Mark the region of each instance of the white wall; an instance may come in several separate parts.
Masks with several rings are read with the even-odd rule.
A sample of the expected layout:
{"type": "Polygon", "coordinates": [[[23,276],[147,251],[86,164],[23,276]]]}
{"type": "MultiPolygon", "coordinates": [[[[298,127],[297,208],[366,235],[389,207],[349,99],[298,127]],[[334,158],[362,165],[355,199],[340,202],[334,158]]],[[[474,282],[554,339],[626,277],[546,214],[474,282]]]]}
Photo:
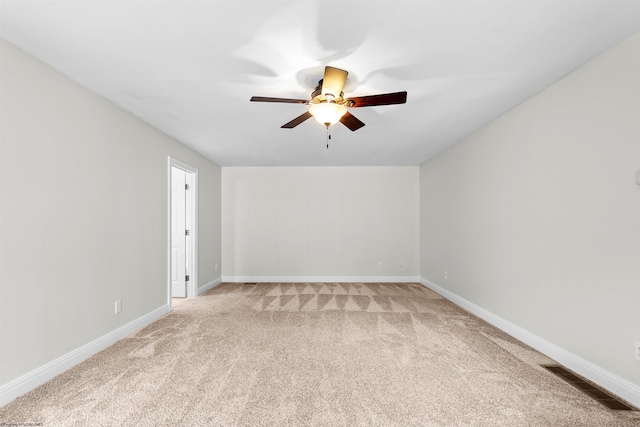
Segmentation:
{"type": "Polygon", "coordinates": [[[213,281],[220,275],[214,271],[214,265],[221,262],[220,197],[221,168],[167,136],[0,38],[1,71],[0,120],[0,387],[148,313],[167,305],[168,187],[168,155],[199,168],[199,280],[201,284],[213,281]],[[114,315],[114,301],[122,299],[122,313],[114,315]]]}
{"type": "Polygon", "coordinates": [[[385,280],[392,277],[398,280],[406,277],[417,278],[419,274],[419,167],[325,167],[223,168],[222,176],[223,234],[223,279],[228,280],[366,280],[385,280]],[[384,268],[378,269],[381,261],[384,268]]]}
{"type": "Polygon", "coordinates": [[[634,384],[640,385],[640,362],[634,360],[634,341],[640,341],[640,187],[634,183],[636,171],[640,168],[640,34],[637,34],[433,159],[421,165],[421,276],[453,293],[634,384]]]}

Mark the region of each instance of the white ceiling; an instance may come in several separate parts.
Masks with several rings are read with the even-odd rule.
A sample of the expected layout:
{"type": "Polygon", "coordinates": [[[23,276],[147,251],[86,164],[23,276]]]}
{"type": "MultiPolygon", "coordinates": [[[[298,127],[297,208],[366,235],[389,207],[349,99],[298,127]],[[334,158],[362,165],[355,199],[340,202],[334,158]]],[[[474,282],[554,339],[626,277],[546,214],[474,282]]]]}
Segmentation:
{"type": "Polygon", "coordinates": [[[117,104],[223,166],[322,165],[417,165],[464,137],[640,29],[640,0],[565,1],[561,0],[454,1],[348,0],[333,1],[161,0],[42,0],[0,0],[0,35],[117,104]],[[306,105],[249,102],[251,95],[307,99],[321,77],[325,64],[350,71],[344,97],[408,90],[407,104],[351,109],[352,113],[367,125],[354,133],[339,123],[331,127],[332,141],[326,150],[326,129],[311,119],[290,130],[279,126],[305,112],[306,105]]]}

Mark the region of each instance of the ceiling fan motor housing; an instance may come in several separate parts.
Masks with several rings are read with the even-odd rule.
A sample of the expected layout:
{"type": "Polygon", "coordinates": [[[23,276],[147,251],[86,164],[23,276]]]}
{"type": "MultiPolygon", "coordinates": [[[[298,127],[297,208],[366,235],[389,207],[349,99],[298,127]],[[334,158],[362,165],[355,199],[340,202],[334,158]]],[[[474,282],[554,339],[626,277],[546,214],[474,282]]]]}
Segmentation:
{"type": "Polygon", "coordinates": [[[338,104],[343,105],[349,106],[348,101],[344,101],[344,93],[342,92],[337,96],[334,94],[330,94],[334,96],[328,96],[329,94],[322,95],[323,80],[320,80],[318,85],[311,94],[311,104],[318,104],[328,102],[333,102],[338,104]]]}

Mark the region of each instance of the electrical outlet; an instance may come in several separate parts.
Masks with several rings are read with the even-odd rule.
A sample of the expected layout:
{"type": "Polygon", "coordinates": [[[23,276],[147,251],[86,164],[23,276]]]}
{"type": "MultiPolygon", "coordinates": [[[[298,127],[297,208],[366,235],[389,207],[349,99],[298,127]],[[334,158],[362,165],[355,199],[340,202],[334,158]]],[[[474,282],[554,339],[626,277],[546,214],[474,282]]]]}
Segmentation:
{"type": "Polygon", "coordinates": [[[121,300],[117,300],[116,302],[115,300],[115,314],[117,314],[121,312],[122,310],[122,304],[121,300]]]}
{"type": "Polygon", "coordinates": [[[635,359],[638,361],[640,361],[640,342],[638,341],[636,341],[635,344],[635,359]]]}
{"type": "Polygon", "coordinates": [[[448,272],[446,271],[444,271],[444,279],[448,280],[448,272]]]}
{"type": "Polygon", "coordinates": [[[383,269],[384,267],[383,263],[381,261],[378,266],[379,269],[383,269]]]}

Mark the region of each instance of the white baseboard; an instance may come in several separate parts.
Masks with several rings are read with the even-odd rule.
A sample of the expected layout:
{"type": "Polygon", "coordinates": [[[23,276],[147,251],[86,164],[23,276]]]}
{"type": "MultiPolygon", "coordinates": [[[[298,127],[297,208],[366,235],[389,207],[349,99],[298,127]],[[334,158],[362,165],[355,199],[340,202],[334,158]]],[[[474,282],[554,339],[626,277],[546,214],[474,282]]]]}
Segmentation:
{"type": "Polygon", "coordinates": [[[197,296],[199,296],[208,291],[212,289],[222,283],[222,277],[220,277],[216,279],[198,287],[197,292],[197,296]]]}
{"type": "Polygon", "coordinates": [[[231,283],[418,283],[421,277],[417,276],[223,276],[221,281],[231,283]]]}
{"type": "Polygon", "coordinates": [[[568,368],[606,389],[637,407],[640,407],[640,386],[630,382],[546,340],[506,320],[467,300],[421,277],[419,282],[457,305],[491,324],[568,368]]]}
{"type": "Polygon", "coordinates": [[[51,379],[129,335],[155,321],[169,312],[169,305],[166,304],[132,321],[105,335],[66,354],[18,378],[0,387],[0,407],[5,405],[18,397],[43,384],[51,379]]]}

